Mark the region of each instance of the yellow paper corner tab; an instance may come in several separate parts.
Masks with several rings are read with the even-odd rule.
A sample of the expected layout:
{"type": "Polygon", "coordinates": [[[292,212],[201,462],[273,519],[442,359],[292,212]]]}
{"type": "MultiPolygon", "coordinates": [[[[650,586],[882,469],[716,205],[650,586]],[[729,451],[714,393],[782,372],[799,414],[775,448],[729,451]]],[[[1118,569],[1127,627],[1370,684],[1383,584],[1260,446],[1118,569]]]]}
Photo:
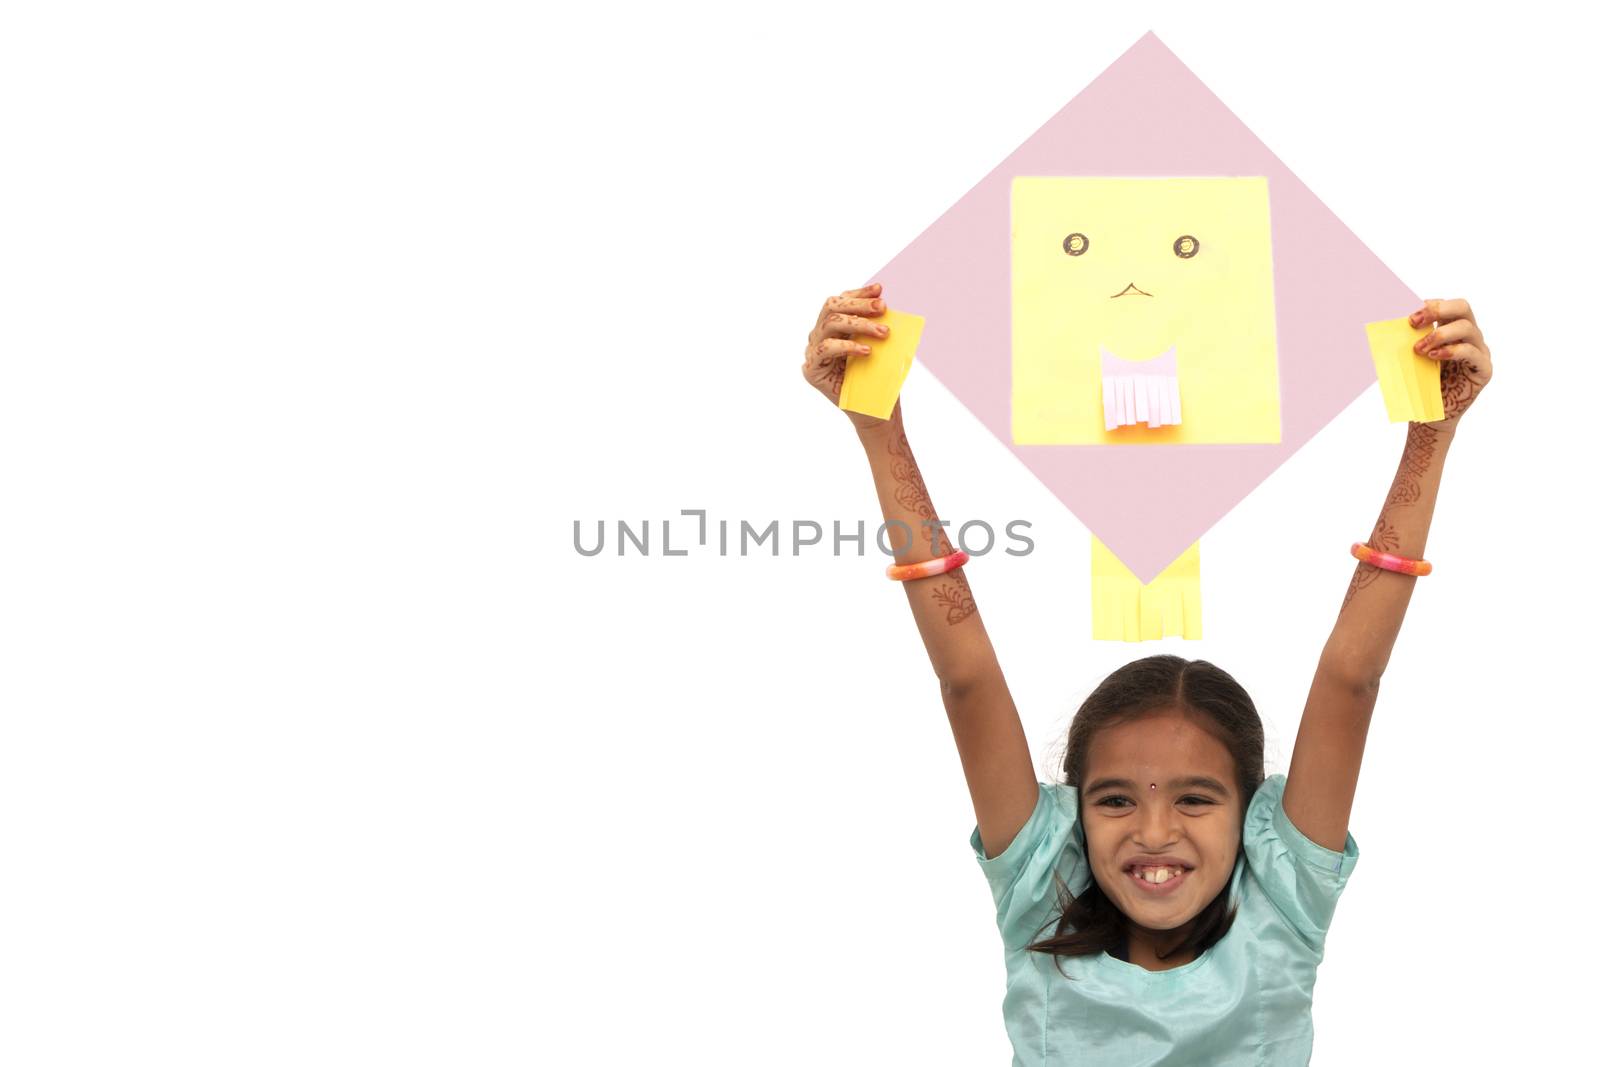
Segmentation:
{"type": "Polygon", "coordinates": [[[1145,641],[1174,636],[1196,641],[1202,637],[1199,558],[1199,542],[1195,542],[1149,584],[1141,583],[1098,537],[1092,537],[1091,558],[1092,639],[1097,640],[1145,641]]]}
{"type": "Polygon", "coordinates": [[[1415,353],[1413,343],[1431,333],[1432,323],[1415,329],[1406,317],[1365,324],[1366,336],[1390,422],[1433,422],[1444,418],[1439,361],[1415,353]]]}
{"type": "Polygon", "coordinates": [[[883,419],[889,418],[911,366],[926,320],[921,316],[886,308],[882,315],[872,319],[889,327],[887,338],[859,336],[856,341],[868,345],[870,354],[848,356],[839,401],[840,408],[883,419]]]}

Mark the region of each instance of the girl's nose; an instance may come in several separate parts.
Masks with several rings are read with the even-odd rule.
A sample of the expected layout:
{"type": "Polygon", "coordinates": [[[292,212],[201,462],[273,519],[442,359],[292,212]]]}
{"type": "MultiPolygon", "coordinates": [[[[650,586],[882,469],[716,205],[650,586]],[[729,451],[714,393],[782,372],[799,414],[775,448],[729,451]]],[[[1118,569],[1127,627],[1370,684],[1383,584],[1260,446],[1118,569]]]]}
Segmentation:
{"type": "Polygon", "coordinates": [[[1136,827],[1135,840],[1143,847],[1158,848],[1172,842],[1176,836],[1175,815],[1166,804],[1151,803],[1142,806],[1136,827]]]}

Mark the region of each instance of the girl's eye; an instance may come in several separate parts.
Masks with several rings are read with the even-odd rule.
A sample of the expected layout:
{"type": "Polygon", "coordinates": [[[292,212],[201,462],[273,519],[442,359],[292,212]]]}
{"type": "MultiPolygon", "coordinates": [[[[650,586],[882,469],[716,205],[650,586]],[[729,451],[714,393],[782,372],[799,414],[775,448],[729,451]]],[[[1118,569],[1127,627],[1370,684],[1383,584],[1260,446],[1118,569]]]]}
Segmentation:
{"type": "MultiPolygon", "coordinates": [[[[1096,806],[1120,809],[1126,807],[1133,806],[1133,802],[1127,797],[1120,795],[1112,795],[1104,797],[1096,802],[1096,806]]],[[[1180,799],[1179,804],[1196,804],[1214,806],[1216,802],[1208,797],[1193,795],[1189,795],[1180,799]]]]}
{"type": "Polygon", "coordinates": [[[1063,242],[1064,251],[1070,256],[1079,256],[1085,253],[1089,245],[1089,240],[1086,235],[1080,232],[1074,232],[1066,237],[1063,242]]]}
{"type": "Polygon", "coordinates": [[[1173,252],[1180,258],[1186,259],[1193,257],[1198,253],[1199,243],[1197,239],[1191,235],[1183,235],[1176,239],[1173,245],[1173,252]]]}

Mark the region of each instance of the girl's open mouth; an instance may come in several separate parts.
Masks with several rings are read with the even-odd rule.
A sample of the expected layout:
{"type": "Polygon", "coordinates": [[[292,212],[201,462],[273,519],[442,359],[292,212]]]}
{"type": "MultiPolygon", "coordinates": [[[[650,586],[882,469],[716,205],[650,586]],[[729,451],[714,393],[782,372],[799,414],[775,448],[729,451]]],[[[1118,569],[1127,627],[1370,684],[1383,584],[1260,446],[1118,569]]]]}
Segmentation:
{"type": "Polygon", "coordinates": [[[1176,891],[1186,880],[1189,869],[1175,865],[1162,867],[1146,866],[1134,866],[1125,872],[1141,891],[1153,895],[1165,895],[1176,891]]]}

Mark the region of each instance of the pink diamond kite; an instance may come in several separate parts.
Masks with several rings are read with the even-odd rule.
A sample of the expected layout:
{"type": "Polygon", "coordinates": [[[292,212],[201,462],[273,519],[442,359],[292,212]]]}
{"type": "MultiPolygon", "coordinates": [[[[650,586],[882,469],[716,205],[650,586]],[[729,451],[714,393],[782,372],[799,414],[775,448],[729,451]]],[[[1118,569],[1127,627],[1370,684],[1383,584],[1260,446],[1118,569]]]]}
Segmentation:
{"type": "Polygon", "coordinates": [[[926,316],[918,357],[1143,583],[1151,581],[1375,380],[1364,324],[1406,314],[1421,301],[1152,34],[1145,35],[872,278],[883,283],[890,306],[926,316]]]}

